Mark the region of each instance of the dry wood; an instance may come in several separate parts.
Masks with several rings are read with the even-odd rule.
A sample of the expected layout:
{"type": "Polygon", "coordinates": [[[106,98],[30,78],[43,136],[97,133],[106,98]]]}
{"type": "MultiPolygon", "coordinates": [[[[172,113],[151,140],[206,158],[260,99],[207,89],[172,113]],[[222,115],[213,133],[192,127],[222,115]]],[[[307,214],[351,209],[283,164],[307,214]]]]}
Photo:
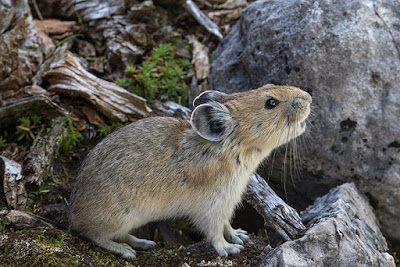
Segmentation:
{"type": "Polygon", "coordinates": [[[191,110],[188,108],[180,105],[172,101],[170,101],[162,102],[157,100],[153,100],[151,104],[154,110],[154,113],[159,116],[167,116],[172,117],[189,120],[191,115],[191,110]]]}
{"type": "Polygon", "coordinates": [[[0,177],[3,181],[3,186],[6,200],[8,206],[14,209],[20,210],[24,210],[26,206],[27,202],[27,193],[25,188],[25,184],[23,180],[23,177],[21,173],[22,168],[20,164],[14,161],[0,155],[0,177]]]}
{"type": "Polygon", "coordinates": [[[204,27],[207,31],[213,34],[220,40],[224,37],[223,36],[220,31],[218,26],[205,15],[197,6],[192,0],[186,0],[184,4],[184,8],[204,27]]]}
{"type": "Polygon", "coordinates": [[[147,107],[145,99],[135,95],[113,83],[101,79],[86,71],[81,65],[77,57],[68,51],[64,59],[54,64],[52,69],[47,73],[46,78],[51,84],[49,90],[79,96],[90,102],[101,112],[106,116],[115,120],[124,122],[138,119],[150,116],[151,109],[147,107]]]}
{"type": "Polygon", "coordinates": [[[17,210],[11,210],[5,215],[4,222],[6,224],[11,224],[16,227],[19,228],[31,228],[37,226],[38,224],[42,224],[52,229],[56,228],[51,224],[45,221],[45,218],[42,217],[34,214],[32,214],[17,210]]]}
{"type": "Polygon", "coordinates": [[[297,211],[288,205],[273,191],[262,177],[255,173],[251,178],[245,196],[245,200],[256,209],[259,214],[264,218],[265,226],[272,228],[283,238],[287,241],[300,236],[305,232],[306,228],[303,224],[297,211]]]}
{"type": "Polygon", "coordinates": [[[51,167],[53,163],[59,147],[59,143],[63,129],[64,123],[62,118],[57,118],[52,120],[51,127],[49,130],[44,128],[41,129],[34,142],[26,158],[25,171],[25,175],[27,175],[26,182],[34,182],[40,185],[47,177],[51,167]]]}
{"type": "Polygon", "coordinates": [[[29,8],[28,0],[20,1],[0,1],[0,85],[0,91],[11,90],[17,90],[30,83],[31,79],[38,69],[43,60],[42,46],[35,30],[29,8]]]}
{"type": "Polygon", "coordinates": [[[192,63],[194,67],[196,76],[196,79],[200,82],[207,78],[209,75],[210,70],[210,66],[208,54],[209,54],[209,49],[204,45],[198,41],[196,39],[193,35],[189,35],[188,38],[189,41],[192,46],[192,52],[193,56],[192,59],[192,63]]]}
{"type": "Polygon", "coordinates": [[[40,94],[36,95],[27,97],[21,99],[13,100],[2,103],[3,106],[0,107],[0,125],[6,125],[13,122],[24,114],[28,111],[34,114],[36,114],[50,118],[53,118],[59,116],[64,116],[69,113],[53,102],[45,95],[40,94]]]}

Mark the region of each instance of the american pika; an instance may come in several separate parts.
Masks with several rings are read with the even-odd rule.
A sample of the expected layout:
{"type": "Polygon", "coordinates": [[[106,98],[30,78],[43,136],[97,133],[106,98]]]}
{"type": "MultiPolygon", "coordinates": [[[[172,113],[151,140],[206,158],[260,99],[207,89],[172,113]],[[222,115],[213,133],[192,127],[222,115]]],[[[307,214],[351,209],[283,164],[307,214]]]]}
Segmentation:
{"type": "Polygon", "coordinates": [[[311,96],[297,87],[266,85],[258,89],[229,95],[216,91],[205,91],[193,101],[194,108],[190,121],[164,117],[153,117],[135,122],[111,134],[104,139],[88,154],[81,167],[71,197],[70,214],[69,218],[71,229],[85,236],[99,246],[118,254],[127,259],[135,259],[136,253],[133,248],[147,249],[155,245],[155,242],[137,238],[129,233],[134,229],[153,221],[187,216],[212,244],[218,254],[224,257],[230,254],[239,253],[243,248],[242,243],[249,238],[246,231],[232,228],[230,222],[235,208],[239,203],[251,175],[272,150],[305,132],[305,121],[310,112],[311,96]]]}

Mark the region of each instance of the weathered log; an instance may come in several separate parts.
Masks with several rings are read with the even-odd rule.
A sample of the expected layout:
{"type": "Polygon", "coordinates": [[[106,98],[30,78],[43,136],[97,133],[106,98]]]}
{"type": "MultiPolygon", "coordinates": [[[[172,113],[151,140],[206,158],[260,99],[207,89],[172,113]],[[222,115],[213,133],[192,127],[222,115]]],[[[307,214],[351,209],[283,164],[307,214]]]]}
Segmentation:
{"type": "Polygon", "coordinates": [[[195,36],[191,35],[190,35],[186,38],[188,38],[189,42],[192,46],[192,55],[193,53],[192,60],[192,65],[194,66],[196,77],[196,79],[200,82],[207,78],[208,77],[210,72],[210,68],[209,57],[208,58],[209,51],[208,47],[207,47],[198,41],[196,40],[195,36]]]}
{"type": "Polygon", "coordinates": [[[303,224],[297,211],[288,205],[274,192],[260,175],[254,173],[251,178],[246,192],[244,198],[263,218],[265,222],[265,226],[273,229],[283,238],[288,241],[298,237],[305,233],[306,228],[303,224]]]}
{"type": "Polygon", "coordinates": [[[15,227],[20,228],[31,228],[41,224],[52,229],[56,228],[51,224],[45,221],[45,218],[42,217],[37,215],[17,210],[11,210],[6,214],[4,219],[3,220],[5,224],[11,224],[15,227]]]}
{"type": "Polygon", "coordinates": [[[223,36],[220,31],[218,26],[205,15],[197,6],[192,0],[186,0],[184,4],[184,8],[203,26],[206,30],[214,35],[220,40],[224,37],[223,36]]]}
{"type": "Polygon", "coordinates": [[[26,182],[34,182],[40,185],[47,177],[53,163],[59,147],[59,144],[64,124],[62,118],[57,118],[52,120],[50,130],[42,128],[38,134],[33,144],[30,149],[29,153],[26,158],[25,162],[24,172],[26,176],[26,182]]]}
{"type": "Polygon", "coordinates": [[[0,15],[1,19],[0,28],[0,91],[9,90],[17,90],[30,83],[31,78],[38,69],[43,59],[42,47],[33,24],[27,0],[17,1],[0,1],[0,15]]]}
{"type": "Polygon", "coordinates": [[[47,73],[46,78],[51,85],[48,90],[57,92],[80,96],[92,104],[101,112],[106,116],[112,119],[124,122],[142,118],[150,116],[151,109],[146,104],[146,99],[135,95],[113,83],[101,79],[86,71],[81,65],[77,57],[68,51],[64,59],[54,64],[52,69],[47,73]]]}
{"type": "Polygon", "coordinates": [[[3,181],[3,187],[7,204],[11,208],[19,210],[24,210],[26,206],[27,202],[27,193],[25,187],[25,182],[24,184],[22,173],[21,175],[22,168],[20,164],[14,161],[0,155],[0,177],[3,181]]]}
{"type": "Polygon", "coordinates": [[[18,118],[28,111],[32,113],[52,118],[60,116],[64,116],[69,113],[53,102],[47,97],[44,95],[40,94],[36,95],[27,97],[21,99],[6,101],[1,108],[0,106],[0,125],[6,125],[13,122],[18,118]]]}
{"type": "Polygon", "coordinates": [[[159,116],[167,116],[172,117],[189,120],[191,115],[191,110],[188,108],[180,105],[172,101],[170,101],[162,102],[157,100],[153,100],[151,103],[152,106],[155,114],[159,116]]]}
{"type": "Polygon", "coordinates": [[[91,1],[83,0],[73,0],[75,5],[75,9],[80,15],[82,19],[89,28],[88,34],[97,51],[104,55],[107,61],[106,68],[110,68],[106,71],[101,73],[103,78],[109,80],[113,80],[124,75],[125,66],[136,64],[139,58],[143,56],[146,48],[152,44],[152,38],[147,32],[145,24],[135,22],[143,20],[143,16],[156,9],[151,1],[145,1],[135,5],[136,1],[110,0],[95,0],[91,1]]]}

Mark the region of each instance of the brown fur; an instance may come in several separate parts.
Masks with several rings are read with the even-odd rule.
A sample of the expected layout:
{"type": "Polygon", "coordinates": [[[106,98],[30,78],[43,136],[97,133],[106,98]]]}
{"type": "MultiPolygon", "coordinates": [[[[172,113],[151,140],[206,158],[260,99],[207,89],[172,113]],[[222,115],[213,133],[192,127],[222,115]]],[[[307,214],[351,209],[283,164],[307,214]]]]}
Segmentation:
{"type": "Polygon", "coordinates": [[[215,142],[200,137],[189,121],[158,117],[140,120],[121,129],[108,136],[91,151],[82,164],[71,198],[70,224],[72,229],[91,239],[95,243],[127,258],[135,258],[135,253],[128,245],[114,242],[121,241],[137,247],[146,248],[155,245],[150,241],[137,239],[127,233],[131,230],[152,221],[183,216],[188,216],[213,244],[218,253],[222,256],[239,252],[243,247],[239,244],[248,239],[244,231],[232,229],[229,223],[235,207],[239,203],[250,176],[265,157],[275,148],[302,133],[300,123],[308,117],[311,98],[308,94],[295,87],[267,85],[256,90],[228,95],[217,101],[229,110],[230,116],[229,122],[223,125],[232,130],[221,141],[215,142]],[[267,97],[274,97],[280,101],[277,107],[269,110],[264,107],[267,97]],[[237,244],[226,243],[223,235],[229,240],[237,244]]]}

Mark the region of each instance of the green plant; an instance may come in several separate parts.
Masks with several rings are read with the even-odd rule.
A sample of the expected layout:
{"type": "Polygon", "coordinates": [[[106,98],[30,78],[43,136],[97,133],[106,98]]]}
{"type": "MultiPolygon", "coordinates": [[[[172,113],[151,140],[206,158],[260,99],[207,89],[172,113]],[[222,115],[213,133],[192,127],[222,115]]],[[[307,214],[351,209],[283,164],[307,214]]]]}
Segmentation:
{"type": "Polygon", "coordinates": [[[106,123],[99,125],[97,131],[99,134],[99,136],[105,136],[109,134],[114,130],[120,128],[124,126],[122,123],[116,122],[112,122],[112,124],[110,125],[106,124],[106,123]]]}
{"type": "Polygon", "coordinates": [[[78,125],[74,125],[74,120],[72,116],[68,115],[63,118],[64,124],[64,128],[61,137],[60,145],[59,149],[61,153],[66,154],[73,148],[74,148],[79,141],[83,139],[83,135],[79,132],[82,131],[86,128],[85,127],[78,125]]]}
{"type": "Polygon", "coordinates": [[[99,136],[105,136],[109,134],[110,132],[111,134],[111,126],[110,126],[106,124],[101,124],[100,126],[99,124],[97,131],[99,134],[99,136]]]}
{"type": "Polygon", "coordinates": [[[126,77],[117,79],[116,84],[131,91],[136,94],[144,97],[148,99],[153,99],[162,94],[167,94],[169,98],[181,104],[186,105],[188,104],[188,86],[185,81],[186,73],[190,66],[191,65],[189,60],[184,58],[179,58],[175,56],[172,44],[168,43],[166,44],[160,44],[153,48],[151,56],[140,66],[127,66],[125,70],[126,77]]]}
{"type": "Polygon", "coordinates": [[[40,126],[41,122],[41,117],[37,115],[33,115],[32,117],[22,117],[17,120],[21,123],[15,128],[17,128],[17,132],[18,138],[17,136],[17,141],[25,140],[26,144],[28,145],[32,143],[35,138],[34,131],[40,126]]]}
{"type": "Polygon", "coordinates": [[[4,147],[6,142],[6,140],[2,137],[0,135],[0,149],[4,147]]]}

